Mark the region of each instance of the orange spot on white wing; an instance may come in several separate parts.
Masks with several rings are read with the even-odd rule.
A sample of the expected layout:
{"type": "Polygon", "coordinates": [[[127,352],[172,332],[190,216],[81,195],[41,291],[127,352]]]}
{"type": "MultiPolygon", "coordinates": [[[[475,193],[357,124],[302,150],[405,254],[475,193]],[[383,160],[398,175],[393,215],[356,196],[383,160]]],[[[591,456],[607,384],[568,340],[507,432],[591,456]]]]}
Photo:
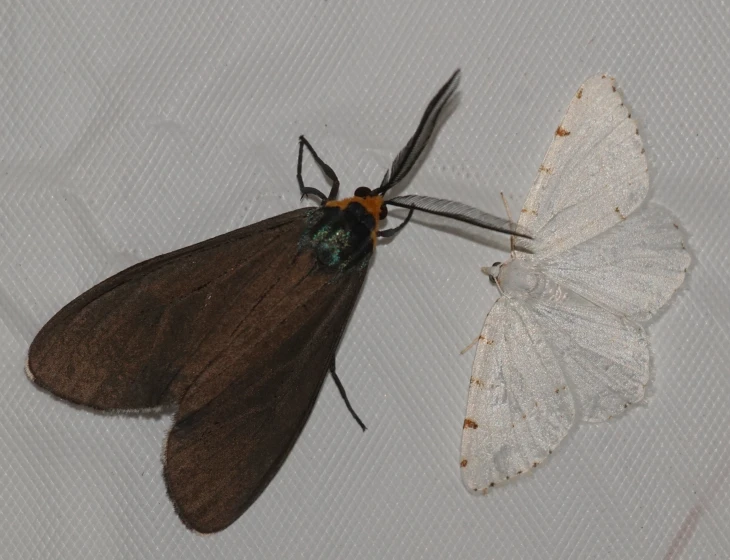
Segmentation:
{"type": "Polygon", "coordinates": [[[478,425],[474,420],[467,418],[464,421],[463,427],[464,429],[468,428],[473,429],[478,429],[478,425]]]}

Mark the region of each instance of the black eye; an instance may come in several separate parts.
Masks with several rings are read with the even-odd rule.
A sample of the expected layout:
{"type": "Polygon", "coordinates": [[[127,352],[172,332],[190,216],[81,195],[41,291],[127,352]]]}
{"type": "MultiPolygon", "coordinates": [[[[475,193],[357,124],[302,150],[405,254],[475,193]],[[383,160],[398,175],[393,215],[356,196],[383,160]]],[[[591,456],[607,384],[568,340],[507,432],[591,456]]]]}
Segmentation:
{"type": "Polygon", "coordinates": [[[385,219],[386,218],[388,214],[388,210],[386,206],[383,204],[380,209],[379,218],[381,220],[385,219]]]}
{"type": "Polygon", "coordinates": [[[492,266],[494,267],[498,267],[501,266],[502,263],[500,262],[494,262],[492,266]]]}
{"type": "Polygon", "coordinates": [[[370,188],[364,186],[360,186],[362,187],[359,187],[355,190],[354,195],[356,197],[366,198],[372,196],[372,192],[370,188]]]}

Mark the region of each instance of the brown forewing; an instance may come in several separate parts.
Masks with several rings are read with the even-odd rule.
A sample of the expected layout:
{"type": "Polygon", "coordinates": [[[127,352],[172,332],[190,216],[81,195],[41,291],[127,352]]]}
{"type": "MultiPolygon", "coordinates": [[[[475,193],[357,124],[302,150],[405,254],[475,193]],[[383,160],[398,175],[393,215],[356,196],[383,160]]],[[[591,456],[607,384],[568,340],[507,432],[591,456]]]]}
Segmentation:
{"type": "Polygon", "coordinates": [[[348,272],[335,274],[312,270],[314,263],[310,251],[296,257],[293,276],[273,287],[261,302],[258,323],[247,319],[236,327],[225,341],[221,338],[204,369],[182,399],[165,450],[165,478],[170,496],[182,520],[191,528],[203,533],[220,531],[237,519],[255,500],[280,468],[308,418],[357,298],[367,270],[365,266],[348,272]]]}
{"type": "Polygon", "coordinates": [[[297,248],[309,209],[299,209],[231,232],[189,247],[142,262],[115,275],[92,288],[61,309],[41,330],[32,343],[29,351],[27,369],[34,382],[58,396],[79,404],[101,409],[141,409],[178,402],[193,380],[233,348],[245,355],[273,348],[274,341],[266,339],[270,320],[276,313],[283,314],[303,297],[297,287],[307,276],[309,270],[297,256],[297,248]]]}
{"type": "Polygon", "coordinates": [[[170,496],[183,522],[201,532],[215,532],[228,526],[254,501],[280,467],[305,424],[329,368],[367,272],[367,261],[349,271],[339,272],[319,266],[311,250],[298,251],[309,208],[284,214],[133,266],[90,289],[63,308],[40,330],[29,350],[28,371],[35,382],[60,397],[98,409],[142,409],[168,403],[180,404],[165,452],[165,476],[170,496]]]}

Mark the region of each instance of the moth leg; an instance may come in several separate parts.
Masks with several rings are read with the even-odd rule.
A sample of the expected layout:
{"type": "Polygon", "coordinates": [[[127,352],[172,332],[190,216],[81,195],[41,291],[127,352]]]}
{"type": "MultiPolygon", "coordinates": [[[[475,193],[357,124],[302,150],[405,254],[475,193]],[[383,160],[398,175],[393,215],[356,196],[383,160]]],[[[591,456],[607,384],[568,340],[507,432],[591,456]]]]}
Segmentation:
{"type": "Polygon", "coordinates": [[[335,371],[335,362],[334,357],[330,368],[330,372],[333,379],[344,401],[347,408],[355,420],[364,432],[367,429],[365,425],[356,413],[352,407],[346,394],[345,388],[341,382],[335,371]]]}
{"type": "Polygon", "coordinates": [[[308,195],[317,196],[323,205],[327,200],[333,200],[337,198],[339,187],[339,180],[334,170],[319,157],[305,137],[303,135],[299,137],[299,149],[297,169],[297,178],[302,199],[308,195]],[[303,149],[305,146],[321,170],[332,183],[329,196],[325,196],[321,191],[315,188],[304,186],[302,175],[303,149]]]}
{"type": "Polygon", "coordinates": [[[413,214],[414,210],[415,209],[411,208],[407,216],[403,222],[399,225],[393,228],[379,231],[377,234],[378,237],[382,237],[386,238],[394,236],[396,234],[405,227],[405,226],[410,220],[413,214]]]}
{"type": "Polygon", "coordinates": [[[476,337],[463,349],[460,352],[461,356],[467,352],[484,337],[481,334],[476,337]]]}

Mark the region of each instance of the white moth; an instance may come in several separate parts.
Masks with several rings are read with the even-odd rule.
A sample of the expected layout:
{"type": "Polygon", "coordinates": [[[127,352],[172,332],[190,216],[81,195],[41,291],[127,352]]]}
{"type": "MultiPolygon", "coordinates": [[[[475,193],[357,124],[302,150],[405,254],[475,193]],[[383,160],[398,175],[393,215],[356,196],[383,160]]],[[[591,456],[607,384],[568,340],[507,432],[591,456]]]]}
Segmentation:
{"type": "Polygon", "coordinates": [[[517,240],[517,251],[509,261],[485,269],[502,293],[485,320],[474,361],[462,438],[461,469],[463,482],[470,491],[485,493],[489,487],[531,470],[544,460],[565,436],[576,418],[597,423],[621,414],[630,405],[641,400],[650,375],[649,340],[640,323],[656,312],[682,283],[690,260],[675,218],[664,208],[649,203],[638,210],[648,191],[647,163],[638,130],[609,76],[588,78],[575,95],[546,155],[519,218],[519,225],[532,233],[534,240],[517,240]]]}

